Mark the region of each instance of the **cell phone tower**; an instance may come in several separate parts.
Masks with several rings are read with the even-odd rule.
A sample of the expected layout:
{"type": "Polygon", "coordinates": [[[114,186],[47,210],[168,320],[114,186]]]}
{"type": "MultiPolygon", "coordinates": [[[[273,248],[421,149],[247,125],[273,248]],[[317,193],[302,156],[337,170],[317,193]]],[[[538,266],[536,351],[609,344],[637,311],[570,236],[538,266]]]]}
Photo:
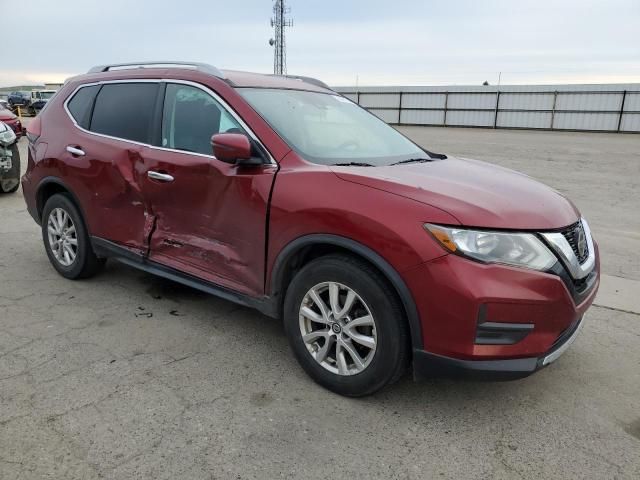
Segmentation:
{"type": "Polygon", "coordinates": [[[286,51],[285,28],[293,26],[293,20],[287,17],[291,10],[286,4],[286,0],[274,0],[274,4],[273,9],[274,15],[271,19],[271,25],[274,29],[274,38],[269,39],[269,44],[274,47],[274,74],[279,75],[286,75],[287,71],[286,60],[286,51]]]}

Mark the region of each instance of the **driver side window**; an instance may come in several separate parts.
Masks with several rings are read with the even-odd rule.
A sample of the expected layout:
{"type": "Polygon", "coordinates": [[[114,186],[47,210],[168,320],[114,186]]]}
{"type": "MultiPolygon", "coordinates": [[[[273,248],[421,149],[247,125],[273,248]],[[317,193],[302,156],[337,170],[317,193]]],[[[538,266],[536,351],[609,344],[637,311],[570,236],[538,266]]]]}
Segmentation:
{"type": "Polygon", "coordinates": [[[166,87],[162,126],[162,147],[203,154],[212,155],[211,136],[218,133],[246,133],[230,113],[226,110],[208,93],[196,87],[186,85],[169,83],[166,87]]]}

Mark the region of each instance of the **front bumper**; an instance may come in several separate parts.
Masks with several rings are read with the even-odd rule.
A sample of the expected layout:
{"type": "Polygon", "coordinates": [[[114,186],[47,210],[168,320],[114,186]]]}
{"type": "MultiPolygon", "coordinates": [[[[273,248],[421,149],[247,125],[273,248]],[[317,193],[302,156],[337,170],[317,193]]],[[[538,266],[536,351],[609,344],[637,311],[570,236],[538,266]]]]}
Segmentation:
{"type": "Polygon", "coordinates": [[[575,282],[561,272],[542,272],[496,264],[481,264],[456,255],[447,255],[404,272],[403,276],[416,304],[420,318],[422,346],[414,346],[415,377],[451,376],[464,376],[477,378],[508,379],[520,378],[531,374],[555,360],[573,342],[586,312],[595,298],[599,285],[599,263],[598,246],[594,244],[596,258],[593,272],[581,282],[575,282]]]}
{"type": "Polygon", "coordinates": [[[554,344],[550,350],[541,356],[537,357],[491,360],[463,360],[435,354],[420,350],[413,350],[413,360],[414,378],[421,379],[442,377],[451,378],[464,378],[476,380],[489,380],[493,381],[506,380],[513,380],[526,377],[554,362],[568,349],[578,336],[584,324],[584,317],[582,317],[564,333],[560,337],[554,344]]]}

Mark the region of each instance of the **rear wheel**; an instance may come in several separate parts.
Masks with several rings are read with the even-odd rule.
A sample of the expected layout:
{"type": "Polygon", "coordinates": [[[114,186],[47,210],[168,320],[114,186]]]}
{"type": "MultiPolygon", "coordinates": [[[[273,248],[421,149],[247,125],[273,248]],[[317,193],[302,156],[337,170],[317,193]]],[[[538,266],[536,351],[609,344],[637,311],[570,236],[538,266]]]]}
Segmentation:
{"type": "Polygon", "coordinates": [[[92,248],[86,227],[78,209],[71,199],[65,194],[56,194],[47,200],[43,211],[42,222],[42,235],[48,257],[55,269],[63,276],[70,279],[87,278],[96,274],[104,264],[106,260],[97,258],[92,248]]]}
{"type": "Polygon", "coordinates": [[[298,360],[307,373],[319,384],[339,394],[350,396],[362,396],[371,394],[398,379],[406,369],[408,358],[408,335],[406,322],[395,294],[382,276],[368,264],[355,258],[344,255],[330,255],[310,262],[293,279],[287,292],[284,309],[284,321],[289,342],[298,360]]]}

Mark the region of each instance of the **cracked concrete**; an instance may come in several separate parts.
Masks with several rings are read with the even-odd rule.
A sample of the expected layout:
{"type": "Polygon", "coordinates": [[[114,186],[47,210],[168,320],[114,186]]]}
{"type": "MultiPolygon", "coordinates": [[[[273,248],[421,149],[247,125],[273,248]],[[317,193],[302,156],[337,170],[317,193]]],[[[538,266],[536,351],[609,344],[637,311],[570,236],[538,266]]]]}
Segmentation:
{"type": "MultiPolygon", "coordinates": [[[[0,197],[0,216],[3,222],[0,255],[0,479],[81,479],[326,478],[335,464],[344,478],[593,478],[640,479],[640,332],[637,311],[625,312],[597,298],[605,307],[593,307],[581,336],[559,361],[531,378],[509,383],[483,383],[437,380],[416,384],[408,378],[372,397],[358,400],[341,398],[314,385],[293,360],[279,322],[230,303],[111,262],[104,273],[88,281],[70,282],[55,274],[44,253],[39,230],[27,214],[20,194],[0,197]]],[[[605,274],[629,280],[640,280],[638,206],[640,136],[432,129],[409,129],[409,133],[434,149],[463,154],[477,147],[481,159],[494,150],[502,152],[493,161],[541,177],[576,200],[602,242],[605,274]],[[544,168],[508,159],[518,153],[517,143],[525,156],[540,147],[544,152],[544,168]],[[618,243],[603,237],[622,221],[630,234],[618,243]],[[581,190],[600,180],[598,202],[581,190]],[[608,151],[616,152],[616,162],[602,161],[608,151]],[[597,174],[583,171],[586,161],[599,170],[597,174]],[[621,212],[614,217],[609,211],[614,203],[621,212]]]]}

